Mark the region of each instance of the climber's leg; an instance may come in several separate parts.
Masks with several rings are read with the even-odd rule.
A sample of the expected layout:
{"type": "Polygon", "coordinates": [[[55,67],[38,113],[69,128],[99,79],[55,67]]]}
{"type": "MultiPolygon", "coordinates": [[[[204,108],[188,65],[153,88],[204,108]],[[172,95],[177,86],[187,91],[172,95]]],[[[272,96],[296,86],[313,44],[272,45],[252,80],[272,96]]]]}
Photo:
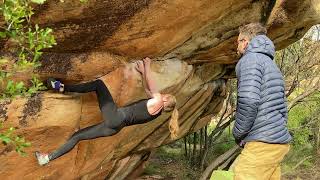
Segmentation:
{"type": "Polygon", "coordinates": [[[90,82],[72,85],[65,85],[59,81],[49,77],[48,82],[48,86],[53,89],[59,90],[60,89],[64,89],[61,91],[67,92],[71,92],[84,93],[91,92],[95,91],[98,99],[100,109],[101,109],[103,108],[101,107],[106,105],[114,111],[117,108],[115,103],[108,89],[102,80],[98,79],[90,82]]]}
{"type": "Polygon", "coordinates": [[[83,129],[81,129],[73,134],[67,142],[59,148],[53,152],[47,155],[48,154],[42,154],[38,152],[36,152],[36,156],[40,165],[44,165],[48,163],[48,162],[57,158],[63,155],[71,150],[79,141],[83,140],[92,139],[100,137],[104,137],[109,136],[116,134],[119,130],[120,129],[112,129],[106,126],[104,122],[103,122],[96,125],[90,126],[83,129]]]}
{"type": "Polygon", "coordinates": [[[117,130],[109,128],[105,126],[104,122],[102,122],[102,123],[84,128],[85,129],[81,129],[73,134],[69,140],[63,145],[60,148],[49,154],[49,159],[51,160],[55,159],[68,152],[81,140],[93,139],[99,137],[103,137],[110,136],[118,132],[117,130]]]}
{"type": "Polygon", "coordinates": [[[72,92],[85,93],[95,91],[98,99],[100,109],[104,106],[106,105],[111,108],[116,108],[115,102],[114,101],[108,89],[102,80],[99,79],[97,80],[85,83],[73,85],[65,85],[64,90],[64,91],[68,92],[72,92]]]}

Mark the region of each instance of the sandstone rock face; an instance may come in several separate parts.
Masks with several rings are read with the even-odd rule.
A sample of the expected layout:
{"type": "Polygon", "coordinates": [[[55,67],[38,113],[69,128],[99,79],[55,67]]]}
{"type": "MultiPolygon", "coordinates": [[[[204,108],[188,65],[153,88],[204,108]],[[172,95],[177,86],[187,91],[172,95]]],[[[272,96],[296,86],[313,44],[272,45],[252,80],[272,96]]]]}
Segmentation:
{"type": "MultiPolygon", "coordinates": [[[[320,22],[320,0],[299,1],[295,0],[252,1],[222,0],[114,0],[107,1],[93,0],[83,5],[77,0],[73,0],[63,3],[51,0],[45,4],[37,7],[34,22],[54,29],[58,45],[48,50],[42,58],[43,66],[36,71],[44,79],[51,75],[62,79],[67,83],[81,82],[101,78],[107,85],[119,107],[147,97],[143,89],[141,77],[130,62],[148,56],[152,58],[152,74],[162,91],[176,95],[178,102],[180,131],[178,139],[197,130],[209,122],[211,117],[219,111],[225,98],[225,80],[234,76],[234,66],[237,61],[234,42],[237,35],[237,28],[243,24],[259,21],[267,25],[270,36],[276,44],[277,48],[282,48],[299,39],[312,25],[320,22]]],[[[21,157],[11,150],[0,146],[0,179],[67,179],[126,179],[134,176],[148,158],[151,151],[159,146],[175,141],[169,136],[168,125],[170,114],[165,113],[155,120],[148,123],[124,128],[115,136],[82,141],[69,153],[44,167],[39,167],[32,153],[36,150],[50,152],[63,144],[74,131],[95,124],[101,120],[95,94],[59,94],[47,91],[30,98],[20,98],[0,104],[0,117],[6,128],[13,126],[18,128],[17,132],[31,141],[32,147],[27,149],[28,157],[21,157]]],[[[3,52],[8,47],[5,41],[1,45],[3,52]]]]}

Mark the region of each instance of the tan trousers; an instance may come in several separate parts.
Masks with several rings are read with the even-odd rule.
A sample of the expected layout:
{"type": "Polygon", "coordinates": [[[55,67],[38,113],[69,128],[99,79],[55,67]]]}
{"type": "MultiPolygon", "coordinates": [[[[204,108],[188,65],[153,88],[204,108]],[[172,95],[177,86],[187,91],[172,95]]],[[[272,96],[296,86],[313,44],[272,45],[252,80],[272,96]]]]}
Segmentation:
{"type": "Polygon", "coordinates": [[[281,180],[281,171],[280,164],[284,157],[288,152],[290,148],[290,144],[269,144],[261,142],[248,142],[245,146],[241,153],[234,162],[230,168],[230,170],[234,172],[235,176],[234,175],[234,180],[281,180]]]}

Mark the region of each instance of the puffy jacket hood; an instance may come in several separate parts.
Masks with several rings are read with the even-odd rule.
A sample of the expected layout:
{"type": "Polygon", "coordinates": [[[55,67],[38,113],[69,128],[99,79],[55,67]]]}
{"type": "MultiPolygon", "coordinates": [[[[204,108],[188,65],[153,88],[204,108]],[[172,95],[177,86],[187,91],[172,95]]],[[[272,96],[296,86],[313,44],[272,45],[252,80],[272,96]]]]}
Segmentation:
{"type": "Polygon", "coordinates": [[[273,43],[267,36],[263,35],[259,35],[255,37],[254,37],[250,42],[245,52],[245,54],[251,52],[256,53],[260,53],[264,54],[268,56],[272,59],[274,58],[275,52],[275,48],[273,43]]]}

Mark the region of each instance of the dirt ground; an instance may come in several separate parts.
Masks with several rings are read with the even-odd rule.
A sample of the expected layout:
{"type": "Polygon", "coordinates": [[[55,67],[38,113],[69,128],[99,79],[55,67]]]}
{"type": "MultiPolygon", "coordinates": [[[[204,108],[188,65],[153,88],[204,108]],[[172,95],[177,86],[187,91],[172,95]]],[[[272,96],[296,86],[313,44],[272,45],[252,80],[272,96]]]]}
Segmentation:
{"type": "MultiPolygon", "coordinates": [[[[176,160],[154,154],[151,158],[147,167],[144,174],[136,180],[188,180],[199,179],[200,175],[199,170],[191,169],[186,163],[181,160],[176,160]]],[[[320,159],[314,166],[306,168],[304,167],[299,167],[289,173],[284,174],[281,179],[284,180],[320,180],[320,159]]]]}
{"type": "Polygon", "coordinates": [[[314,166],[306,168],[298,168],[292,172],[289,173],[284,175],[282,178],[282,180],[320,180],[320,160],[318,160],[315,164],[314,166]]]}

